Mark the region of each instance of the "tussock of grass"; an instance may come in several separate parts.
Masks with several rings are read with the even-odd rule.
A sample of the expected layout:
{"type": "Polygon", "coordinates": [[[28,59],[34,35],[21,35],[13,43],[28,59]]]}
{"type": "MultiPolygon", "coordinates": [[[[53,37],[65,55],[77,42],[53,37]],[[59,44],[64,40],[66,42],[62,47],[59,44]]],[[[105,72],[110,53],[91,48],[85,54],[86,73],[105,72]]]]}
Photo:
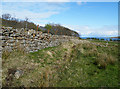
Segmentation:
{"type": "Polygon", "coordinates": [[[115,64],[117,61],[118,60],[114,57],[110,55],[109,55],[107,59],[107,62],[111,64],[115,64]]]}
{"type": "Polygon", "coordinates": [[[97,57],[96,61],[99,67],[106,68],[107,64],[107,54],[98,54],[98,59],[97,57]]]}
{"type": "Polygon", "coordinates": [[[106,53],[98,53],[97,56],[96,60],[95,60],[98,65],[104,68],[107,68],[105,67],[109,64],[115,64],[116,60],[116,58],[112,57],[114,56],[109,55],[106,53]]]}
{"type": "Polygon", "coordinates": [[[6,51],[3,51],[2,55],[2,59],[7,59],[9,57],[10,53],[10,51],[9,53],[6,49],[6,51]]]}

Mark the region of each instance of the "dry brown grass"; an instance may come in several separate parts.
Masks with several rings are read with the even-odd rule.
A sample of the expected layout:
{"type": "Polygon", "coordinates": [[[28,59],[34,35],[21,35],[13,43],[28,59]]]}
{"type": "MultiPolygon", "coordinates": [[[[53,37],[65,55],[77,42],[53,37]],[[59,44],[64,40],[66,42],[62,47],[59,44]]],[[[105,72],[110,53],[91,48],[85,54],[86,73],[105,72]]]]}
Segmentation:
{"type": "Polygon", "coordinates": [[[91,50],[86,52],[85,55],[86,56],[93,57],[97,55],[98,53],[98,51],[96,50],[92,50],[94,49],[91,50]]]}
{"type": "Polygon", "coordinates": [[[100,66],[104,68],[107,68],[105,67],[109,64],[114,64],[116,61],[116,59],[111,55],[106,54],[108,53],[98,53],[97,56],[96,63],[100,66]]]}
{"type": "Polygon", "coordinates": [[[10,56],[10,52],[9,52],[6,50],[2,52],[2,59],[6,59],[10,56]]]}
{"type": "Polygon", "coordinates": [[[117,60],[111,55],[109,55],[107,59],[107,62],[111,64],[114,64],[117,60]]]}
{"type": "Polygon", "coordinates": [[[83,44],[82,46],[85,51],[84,54],[84,56],[90,56],[88,57],[96,56],[98,53],[98,51],[95,45],[91,44],[83,44]]]}
{"type": "Polygon", "coordinates": [[[12,51],[4,50],[3,49],[2,55],[2,59],[6,60],[7,59],[10,57],[13,57],[21,55],[25,55],[26,53],[25,49],[23,48],[25,47],[17,46],[15,47],[17,48],[13,48],[12,51]],[[13,54],[14,54],[14,55],[13,56],[13,54]]]}
{"type": "Polygon", "coordinates": [[[106,68],[107,64],[107,62],[106,62],[104,57],[100,57],[96,59],[96,61],[98,65],[98,67],[105,68],[106,68]]]}

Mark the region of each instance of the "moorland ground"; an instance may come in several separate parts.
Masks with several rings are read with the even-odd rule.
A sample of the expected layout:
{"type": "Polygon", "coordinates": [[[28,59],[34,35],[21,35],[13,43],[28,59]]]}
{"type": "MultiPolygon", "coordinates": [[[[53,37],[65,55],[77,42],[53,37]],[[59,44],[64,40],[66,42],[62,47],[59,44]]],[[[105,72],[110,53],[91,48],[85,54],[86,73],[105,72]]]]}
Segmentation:
{"type": "Polygon", "coordinates": [[[2,71],[3,69],[2,76],[2,81],[3,87],[10,86],[14,86],[18,87],[22,86],[29,87],[117,87],[118,85],[118,42],[114,42],[110,41],[109,42],[105,41],[85,40],[78,39],[74,40],[70,40],[69,42],[61,43],[61,45],[55,47],[51,47],[40,50],[36,52],[30,53],[25,53],[24,50],[20,49],[9,52],[5,51],[2,55],[2,71]]]}

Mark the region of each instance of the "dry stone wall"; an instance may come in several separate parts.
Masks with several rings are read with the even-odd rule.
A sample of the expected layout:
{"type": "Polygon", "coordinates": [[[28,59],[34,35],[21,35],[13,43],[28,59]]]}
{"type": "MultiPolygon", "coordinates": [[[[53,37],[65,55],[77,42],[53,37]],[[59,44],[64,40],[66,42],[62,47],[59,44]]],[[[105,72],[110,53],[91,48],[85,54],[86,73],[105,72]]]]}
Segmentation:
{"type": "Polygon", "coordinates": [[[36,31],[32,29],[26,30],[22,28],[20,29],[15,29],[8,27],[2,27],[2,49],[3,51],[7,50],[8,51],[12,51],[14,49],[19,49],[17,48],[23,49],[27,52],[32,52],[37,51],[44,48],[57,46],[58,45],[62,43],[63,42],[69,41],[71,39],[77,39],[77,37],[68,36],[62,35],[53,35],[45,33],[43,33],[40,31],[36,31]]]}

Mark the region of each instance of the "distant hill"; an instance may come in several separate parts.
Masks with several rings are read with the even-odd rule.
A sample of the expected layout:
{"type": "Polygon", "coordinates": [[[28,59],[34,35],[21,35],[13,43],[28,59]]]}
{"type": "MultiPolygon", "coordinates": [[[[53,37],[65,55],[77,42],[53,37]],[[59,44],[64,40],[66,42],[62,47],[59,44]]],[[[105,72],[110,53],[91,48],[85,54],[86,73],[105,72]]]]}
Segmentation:
{"type": "Polygon", "coordinates": [[[54,35],[65,35],[79,37],[79,34],[77,32],[65,27],[58,24],[46,24],[45,27],[39,26],[37,30],[37,25],[32,22],[27,21],[30,19],[26,18],[24,19],[26,20],[21,20],[14,17],[10,17],[12,16],[9,14],[3,14],[2,17],[3,18],[0,18],[1,19],[2,19],[2,26],[8,27],[19,28],[26,28],[27,26],[28,29],[32,29],[44,32],[44,33],[48,33],[48,32],[54,35]]]}
{"type": "Polygon", "coordinates": [[[45,31],[43,32],[48,32],[48,30],[51,34],[58,35],[65,35],[72,36],[79,37],[79,34],[76,32],[70,29],[65,27],[58,24],[46,24],[44,28],[45,29],[41,29],[45,31]]]}

